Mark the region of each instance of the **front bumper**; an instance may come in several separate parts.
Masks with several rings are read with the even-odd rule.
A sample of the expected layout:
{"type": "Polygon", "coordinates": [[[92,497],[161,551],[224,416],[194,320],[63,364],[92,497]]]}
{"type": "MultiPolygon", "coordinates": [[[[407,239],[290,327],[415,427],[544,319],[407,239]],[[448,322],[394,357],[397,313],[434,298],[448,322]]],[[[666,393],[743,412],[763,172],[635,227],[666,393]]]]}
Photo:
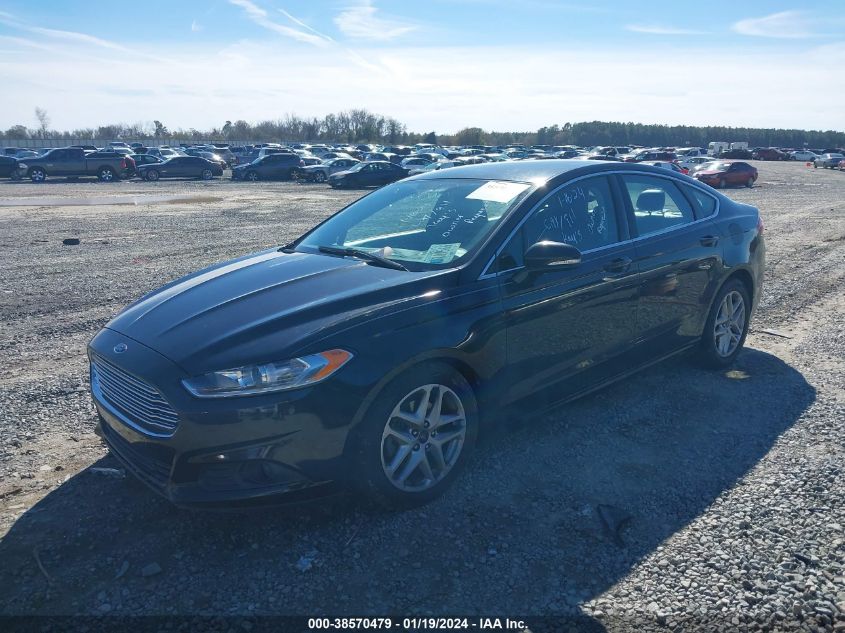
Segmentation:
{"type": "Polygon", "coordinates": [[[226,507],[298,501],[335,492],[345,473],[344,449],[354,413],[360,405],[362,395],[325,382],[310,388],[259,396],[218,399],[201,399],[191,396],[180,384],[187,375],[179,367],[150,348],[105,328],[91,342],[88,354],[99,362],[108,362],[157,390],[178,415],[178,424],[172,432],[157,434],[137,423],[127,409],[107,400],[97,375],[92,375],[92,396],[100,418],[97,431],[112,453],[129,471],[155,491],[176,504],[185,506],[226,507]],[[115,354],[114,347],[126,346],[125,353],[115,354]]]}

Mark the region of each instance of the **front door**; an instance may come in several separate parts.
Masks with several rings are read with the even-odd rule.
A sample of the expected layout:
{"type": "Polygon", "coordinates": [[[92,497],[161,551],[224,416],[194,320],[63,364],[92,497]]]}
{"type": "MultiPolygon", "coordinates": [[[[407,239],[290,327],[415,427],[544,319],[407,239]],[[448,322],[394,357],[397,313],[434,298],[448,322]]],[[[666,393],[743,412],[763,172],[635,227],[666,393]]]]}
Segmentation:
{"type": "Polygon", "coordinates": [[[633,245],[628,241],[624,213],[605,176],[577,180],[558,188],[541,202],[511,239],[497,260],[507,336],[509,401],[533,394],[549,402],[565,399],[627,369],[624,357],[636,338],[638,281],[633,245]],[[525,251],[530,245],[543,240],[570,243],[582,251],[582,264],[572,269],[539,273],[527,271],[522,264],[525,251]]]}

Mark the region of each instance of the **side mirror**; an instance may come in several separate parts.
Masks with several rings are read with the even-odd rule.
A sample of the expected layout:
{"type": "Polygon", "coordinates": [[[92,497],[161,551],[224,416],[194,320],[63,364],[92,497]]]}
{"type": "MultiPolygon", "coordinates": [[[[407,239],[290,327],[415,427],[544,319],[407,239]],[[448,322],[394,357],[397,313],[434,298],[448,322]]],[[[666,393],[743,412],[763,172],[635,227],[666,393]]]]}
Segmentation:
{"type": "Polygon", "coordinates": [[[565,243],[544,240],[534,244],[525,252],[524,259],[526,268],[532,271],[559,270],[577,267],[581,262],[581,252],[575,246],[565,243]]]}

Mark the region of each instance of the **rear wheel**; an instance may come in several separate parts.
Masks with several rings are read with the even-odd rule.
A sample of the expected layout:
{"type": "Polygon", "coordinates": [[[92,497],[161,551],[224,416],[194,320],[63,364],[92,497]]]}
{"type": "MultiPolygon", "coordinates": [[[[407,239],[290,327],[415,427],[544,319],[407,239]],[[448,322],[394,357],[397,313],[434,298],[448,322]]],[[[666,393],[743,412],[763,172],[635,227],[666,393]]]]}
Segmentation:
{"type": "Polygon", "coordinates": [[[703,364],[712,368],[724,368],[733,363],[743,346],[747,335],[750,318],[751,301],[747,288],[737,278],[729,281],[722,287],[717,295],[710,312],[699,347],[698,355],[703,364]]]}
{"type": "Polygon", "coordinates": [[[201,178],[204,180],[211,180],[213,177],[213,173],[211,169],[203,169],[201,173],[201,178]]]}
{"type": "Polygon", "coordinates": [[[101,182],[111,182],[116,180],[116,174],[111,167],[104,167],[99,170],[98,177],[101,182]]]}
{"type": "Polygon", "coordinates": [[[160,175],[158,171],[156,170],[148,170],[145,175],[145,179],[149,181],[156,181],[159,179],[160,175]]]}
{"type": "Polygon", "coordinates": [[[754,184],[754,179],[750,177],[746,183],[746,187],[751,188],[752,188],[754,184]]]}
{"type": "Polygon", "coordinates": [[[29,171],[29,176],[32,182],[36,182],[38,183],[46,181],[46,172],[41,168],[34,168],[29,171]]]}
{"type": "Polygon", "coordinates": [[[352,455],[359,484],[366,494],[383,503],[405,505],[415,505],[431,501],[449,487],[464,464],[476,441],[478,429],[477,405],[472,388],[461,374],[448,365],[438,362],[422,365],[403,374],[386,387],[370,407],[358,428],[352,455]]]}

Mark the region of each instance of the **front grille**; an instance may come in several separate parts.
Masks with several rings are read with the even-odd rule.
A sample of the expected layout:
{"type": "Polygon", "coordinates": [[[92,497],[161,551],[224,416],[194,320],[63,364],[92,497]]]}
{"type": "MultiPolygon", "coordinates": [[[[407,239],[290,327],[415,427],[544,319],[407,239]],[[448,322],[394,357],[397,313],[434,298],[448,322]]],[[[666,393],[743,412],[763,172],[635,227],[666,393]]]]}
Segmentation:
{"type": "Polygon", "coordinates": [[[128,373],[98,356],[93,356],[91,366],[92,391],[106,404],[117,411],[130,425],[145,433],[156,436],[169,436],[175,432],[179,421],[177,413],[154,387],[128,373]]]}

